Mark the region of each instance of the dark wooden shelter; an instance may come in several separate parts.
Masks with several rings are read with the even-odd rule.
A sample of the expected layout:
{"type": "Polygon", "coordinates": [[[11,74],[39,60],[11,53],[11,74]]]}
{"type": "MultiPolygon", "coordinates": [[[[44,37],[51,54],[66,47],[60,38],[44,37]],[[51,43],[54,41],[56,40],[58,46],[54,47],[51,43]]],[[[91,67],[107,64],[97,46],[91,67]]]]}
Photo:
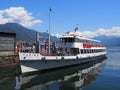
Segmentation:
{"type": "Polygon", "coordinates": [[[15,46],[16,42],[16,34],[14,33],[4,32],[0,32],[0,56],[3,55],[1,56],[6,55],[11,55],[15,54],[15,48],[16,44],[15,46]]]}

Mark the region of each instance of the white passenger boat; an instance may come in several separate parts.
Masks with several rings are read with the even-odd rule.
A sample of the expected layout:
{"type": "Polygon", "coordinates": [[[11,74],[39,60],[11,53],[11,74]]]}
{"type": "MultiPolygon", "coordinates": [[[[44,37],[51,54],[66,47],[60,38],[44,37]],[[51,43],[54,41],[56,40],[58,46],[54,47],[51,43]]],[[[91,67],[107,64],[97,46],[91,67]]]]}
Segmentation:
{"type": "Polygon", "coordinates": [[[76,32],[68,32],[66,33],[60,37],[60,43],[58,48],[59,50],[59,55],[53,56],[44,56],[39,53],[27,53],[19,52],[19,56],[21,69],[22,73],[33,72],[33,71],[44,70],[59,68],[68,66],[77,65],[82,63],[86,63],[89,62],[103,58],[105,58],[107,53],[106,51],[106,47],[100,44],[100,41],[83,37],[76,32]]]}

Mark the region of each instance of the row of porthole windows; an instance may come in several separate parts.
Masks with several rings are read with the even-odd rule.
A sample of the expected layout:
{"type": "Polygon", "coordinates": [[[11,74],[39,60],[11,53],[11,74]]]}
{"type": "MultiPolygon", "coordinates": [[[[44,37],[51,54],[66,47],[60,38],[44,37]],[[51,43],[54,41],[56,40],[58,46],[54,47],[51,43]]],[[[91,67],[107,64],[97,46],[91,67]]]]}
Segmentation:
{"type": "Polygon", "coordinates": [[[80,52],[82,54],[95,53],[101,52],[105,52],[105,49],[81,49],[80,52]]]}
{"type": "Polygon", "coordinates": [[[23,56],[39,56],[39,54],[23,54],[23,56]]]}

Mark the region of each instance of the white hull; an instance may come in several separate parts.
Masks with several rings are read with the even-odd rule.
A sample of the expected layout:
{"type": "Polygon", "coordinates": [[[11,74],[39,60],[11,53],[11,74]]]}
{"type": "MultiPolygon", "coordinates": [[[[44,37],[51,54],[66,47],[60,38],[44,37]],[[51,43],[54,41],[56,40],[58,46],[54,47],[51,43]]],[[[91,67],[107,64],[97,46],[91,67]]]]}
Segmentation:
{"type": "MultiPolygon", "coordinates": [[[[27,59],[23,59],[25,60],[20,59],[20,61],[21,69],[22,73],[34,72],[34,71],[45,70],[58,68],[70,66],[80,64],[85,63],[96,60],[100,59],[105,57],[106,54],[101,54],[103,55],[93,56],[90,57],[90,56],[80,58],[75,56],[70,58],[67,58],[67,60],[64,56],[64,59],[61,55],[61,59],[59,55],[58,58],[60,59],[29,59],[31,60],[27,59]]],[[[53,58],[56,58],[56,56],[53,56],[53,58]]],[[[47,56],[46,58],[48,58],[47,56]]]]}

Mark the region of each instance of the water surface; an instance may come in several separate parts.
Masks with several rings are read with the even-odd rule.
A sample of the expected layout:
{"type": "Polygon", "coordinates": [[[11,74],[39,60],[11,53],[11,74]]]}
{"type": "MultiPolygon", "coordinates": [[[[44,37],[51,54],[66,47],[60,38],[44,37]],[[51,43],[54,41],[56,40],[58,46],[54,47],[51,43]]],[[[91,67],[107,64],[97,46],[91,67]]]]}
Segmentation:
{"type": "Polygon", "coordinates": [[[92,83],[86,86],[86,88],[85,86],[83,90],[120,90],[120,48],[118,47],[114,48],[108,48],[108,53],[106,62],[105,66],[102,71],[98,76],[96,80],[92,83]]]}
{"type": "Polygon", "coordinates": [[[99,60],[97,61],[99,62],[93,62],[72,67],[61,69],[54,70],[45,72],[40,72],[36,74],[32,75],[25,76],[21,77],[19,67],[4,68],[0,68],[0,90],[120,90],[120,52],[120,48],[108,48],[108,52],[107,59],[99,60]]]}

